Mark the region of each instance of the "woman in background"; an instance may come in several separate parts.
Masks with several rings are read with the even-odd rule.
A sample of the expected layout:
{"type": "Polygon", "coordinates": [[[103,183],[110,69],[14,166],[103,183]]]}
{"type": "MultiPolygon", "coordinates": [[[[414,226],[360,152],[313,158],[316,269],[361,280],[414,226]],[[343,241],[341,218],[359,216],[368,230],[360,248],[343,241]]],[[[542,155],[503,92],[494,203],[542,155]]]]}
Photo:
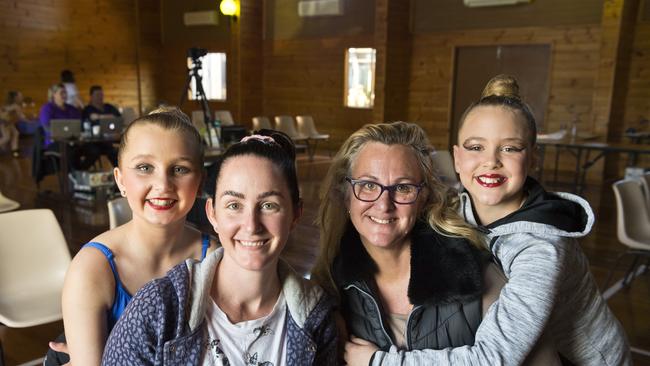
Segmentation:
{"type": "Polygon", "coordinates": [[[75,83],[74,75],[71,71],[66,69],[61,72],[61,82],[64,86],[66,90],[66,103],[71,105],[80,110],[84,108],[84,104],[80,97],[78,89],[75,83]]]}
{"type": "Polygon", "coordinates": [[[9,147],[14,157],[19,157],[19,132],[16,126],[18,122],[23,121],[27,119],[22,109],[23,96],[21,92],[17,91],[8,91],[4,106],[0,110],[0,148],[5,148],[9,147]]]}

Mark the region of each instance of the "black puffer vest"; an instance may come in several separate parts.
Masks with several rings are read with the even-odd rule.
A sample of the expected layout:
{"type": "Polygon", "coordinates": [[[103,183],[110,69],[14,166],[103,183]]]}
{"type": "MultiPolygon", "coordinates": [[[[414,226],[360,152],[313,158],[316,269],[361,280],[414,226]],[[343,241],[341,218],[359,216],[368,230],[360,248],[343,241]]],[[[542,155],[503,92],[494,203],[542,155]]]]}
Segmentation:
{"type": "MultiPolygon", "coordinates": [[[[444,236],[436,232],[426,223],[418,221],[411,234],[411,275],[408,287],[408,298],[414,306],[408,317],[406,334],[407,350],[430,349],[440,349],[474,344],[474,336],[482,317],[483,270],[489,261],[489,253],[478,249],[466,240],[444,236]]],[[[395,341],[387,322],[387,315],[383,309],[374,280],[374,274],[377,270],[376,265],[363,246],[356,230],[350,224],[341,242],[341,252],[334,262],[332,273],[342,299],[341,310],[346,322],[348,333],[372,342],[386,352],[395,341]]]]}

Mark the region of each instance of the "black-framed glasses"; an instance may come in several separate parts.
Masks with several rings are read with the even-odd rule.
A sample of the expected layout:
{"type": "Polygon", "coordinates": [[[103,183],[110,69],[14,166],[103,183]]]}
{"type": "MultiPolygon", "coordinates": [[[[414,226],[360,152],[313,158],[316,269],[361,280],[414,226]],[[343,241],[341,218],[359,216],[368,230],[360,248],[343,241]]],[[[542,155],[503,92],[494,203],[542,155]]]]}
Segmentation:
{"type": "Polygon", "coordinates": [[[354,196],[359,200],[365,202],[374,202],[380,198],[384,191],[388,191],[390,199],[397,204],[411,204],[416,201],[420,192],[425,185],[424,181],[419,184],[400,183],[388,186],[385,186],[373,181],[367,180],[358,180],[347,177],[345,178],[351,185],[354,196]]]}

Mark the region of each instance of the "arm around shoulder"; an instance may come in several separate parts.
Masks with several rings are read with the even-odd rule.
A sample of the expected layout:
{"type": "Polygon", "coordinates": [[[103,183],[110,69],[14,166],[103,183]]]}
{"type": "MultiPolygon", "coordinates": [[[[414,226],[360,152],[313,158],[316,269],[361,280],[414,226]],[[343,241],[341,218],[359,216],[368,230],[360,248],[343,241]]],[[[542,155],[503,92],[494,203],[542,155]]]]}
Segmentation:
{"type": "Polygon", "coordinates": [[[509,258],[500,258],[508,275],[508,281],[503,287],[497,299],[489,308],[475,335],[475,344],[467,346],[437,350],[428,349],[405,352],[393,349],[388,352],[378,351],[373,359],[372,365],[440,364],[467,365],[520,365],[526,362],[528,356],[540,341],[554,307],[559,286],[564,271],[563,264],[566,253],[561,246],[529,237],[507,253],[509,258]]]}

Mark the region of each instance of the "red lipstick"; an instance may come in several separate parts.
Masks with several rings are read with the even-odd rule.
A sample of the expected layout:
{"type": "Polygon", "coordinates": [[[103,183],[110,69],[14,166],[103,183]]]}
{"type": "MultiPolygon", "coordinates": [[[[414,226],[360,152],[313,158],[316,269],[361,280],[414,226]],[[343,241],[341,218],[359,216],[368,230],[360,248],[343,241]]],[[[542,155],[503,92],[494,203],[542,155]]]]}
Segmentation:
{"type": "Polygon", "coordinates": [[[487,188],[494,188],[502,185],[507,181],[507,177],[497,174],[484,174],[475,177],[476,182],[480,185],[487,188]]]}

